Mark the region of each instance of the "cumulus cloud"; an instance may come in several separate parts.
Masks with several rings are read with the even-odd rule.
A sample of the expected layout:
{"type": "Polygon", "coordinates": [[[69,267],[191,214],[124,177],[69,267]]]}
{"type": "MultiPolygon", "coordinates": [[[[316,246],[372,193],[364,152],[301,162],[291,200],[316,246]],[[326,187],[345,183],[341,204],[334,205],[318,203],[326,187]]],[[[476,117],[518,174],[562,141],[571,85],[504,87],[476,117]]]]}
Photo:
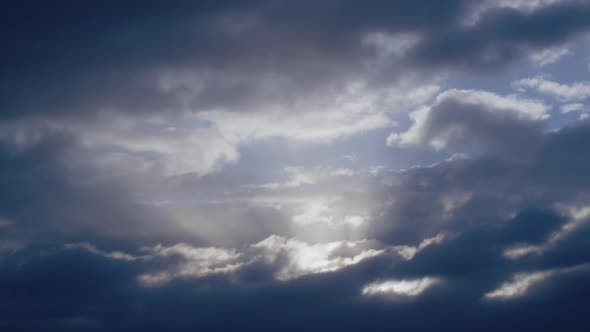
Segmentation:
{"type": "MultiPolygon", "coordinates": [[[[585,189],[588,183],[584,178],[565,175],[574,169],[581,171],[585,164],[582,157],[586,149],[579,144],[587,140],[587,127],[583,125],[576,127],[563,129],[559,132],[540,134],[533,150],[525,150],[517,159],[492,157],[488,154],[475,158],[453,158],[446,161],[424,167],[418,167],[398,172],[385,172],[381,177],[390,177],[377,185],[386,202],[373,225],[373,234],[381,234],[380,239],[390,237],[400,241],[420,241],[445,229],[449,230],[468,224],[473,220],[510,220],[521,210],[531,206],[540,206],[556,208],[550,204],[584,205],[585,189]],[[582,201],[575,204],[577,195],[582,201]]],[[[568,211],[559,213],[570,215],[568,211]]]]}
{"type": "Polygon", "coordinates": [[[563,84],[546,79],[542,77],[534,77],[530,78],[526,78],[513,82],[513,87],[520,91],[532,90],[542,94],[546,94],[550,96],[555,97],[565,102],[586,100],[590,95],[590,83],[586,82],[577,82],[570,84],[563,84]]]}
{"type": "Polygon", "coordinates": [[[521,99],[514,96],[500,96],[489,92],[472,90],[448,90],[438,95],[432,106],[422,108],[410,114],[412,125],[405,132],[394,132],[387,139],[387,145],[405,147],[415,145],[427,145],[437,149],[449,147],[458,149],[476,146],[493,152],[508,153],[521,153],[536,143],[541,132],[542,121],[549,117],[548,111],[549,107],[540,101],[521,99]]]}

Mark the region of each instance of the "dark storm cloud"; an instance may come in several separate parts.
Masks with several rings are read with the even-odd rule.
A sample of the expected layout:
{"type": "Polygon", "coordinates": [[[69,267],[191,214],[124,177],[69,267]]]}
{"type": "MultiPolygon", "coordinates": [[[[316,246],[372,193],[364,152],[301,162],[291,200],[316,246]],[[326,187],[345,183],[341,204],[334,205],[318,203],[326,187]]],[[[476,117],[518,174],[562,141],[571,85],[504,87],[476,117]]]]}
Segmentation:
{"type": "Polygon", "coordinates": [[[511,220],[495,220],[481,221],[472,225],[464,232],[456,238],[449,242],[424,249],[411,261],[400,267],[398,273],[407,274],[406,276],[439,275],[452,279],[470,278],[479,279],[482,284],[478,285],[482,294],[499,285],[499,281],[507,280],[518,269],[529,270],[533,269],[534,264],[516,264],[502,256],[503,250],[513,245],[521,243],[537,244],[546,240],[553,231],[557,231],[565,222],[566,218],[548,210],[529,209],[521,212],[511,220]],[[484,279],[492,284],[484,284],[484,279]]]}
{"type": "Polygon", "coordinates": [[[76,166],[66,154],[75,153],[76,137],[60,132],[47,132],[40,135],[37,142],[29,145],[15,145],[4,143],[0,145],[0,217],[11,222],[0,233],[1,241],[22,241],[25,245],[31,242],[48,243],[91,237],[119,239],[127,238],[131,233],[138,237],[144,237],[157,230],[162,236],[168,232],[156,224],[165,219],[156,211],[147,206],[137,203],[131,192],[131,188],[125,188],[124,184],[102,179],[96,176],[98,172],[92,168],[76,166]]]}
{"type": "MultiPolygon", "coordinates": [[[[493,330],[520,331],[524,330],[553,331],[558,323],[572,331],[584,331],[586,298],[590,293],[588,259],[578,261],[570,268],[535,285],[522,297],[499,302],[483,300],[483,294],[492,290],[518,272],[555,268],[556,264],[543,262],[543,256],[524,263],[515,263],[501,257],[501,248],[517,241],[542,241],[553,230],[568,220],[550,211],[528,210],[504,225],[479,225],[452,240],[428,248],[404,264],[382,256],[334,273],[312,275],[285,282],[272,282],[271,275],[275,267],[260,267],[231,276],[220,275],[191,280],[181,280],[155,288],[146,288],[138,285],[135,276],[149,270],[156,264],[166,266],[167,262],[124,261],[93,254],[81,249],[33,248],[4,257],[0,262],[0,289],[4,294],[0,314],[0,326],[9,329],[52,331],[77,331],[81,330],[114,331],[135,330],[154,331],[165,329],[173,331],[254,329],[263,331],[280,329],[288,331],[338,329],[344,331],[353,331],[364,328],[379,331],[395,329],[427,331],[434,329],[465,331],[483,328],[493,330]],[[360,287],[378,278],[409,278],[426,274],[445,277],[445,283],[416,298],[392,300],[360,297],[360,287]]],[[[581,236],[568,239],[562,245],[567,247],[575,243],[587,247],[587,242],[581,236]]],[[[586,229],[579,235],[588,236],[586,229]]]]}
{"type": "MultiPolygon", "coordinates": [[[[444,230],[461,230],[473,224],[506,220],[509,215],[530,207],[550,207],[558,203],[584,204],[590,196],[590,178],[585,171],[590,165],[588,145],[583,144],[590,139],[590,128],[587,122],[576,126],[564,128],[557,132],[540,136],[535,148],[527,152],[528,157],[515,160],[493,157],[486,155],[472,159],[457,157],[432,166],[413,169],[394,175],[391,180],[392,186],[383,188],[383,194],[391,198],[392,204],[376,228],[374,235],[378,238],[390,243],[401,241],[418,241],[444,230]]],[[[467,141],[474,138],[464,137],[467,141]]]]}
{"type": "MultiPolygon", "coordinates": [[[[280,239],[264,249],[280,251],[274,261],[256,260],[259,250],[239,241],[255,242],[275,233],[289,233],[287,216],[269,208],[257,209],[237,203],[202,206],[203,222],[195,227],[218,227],[205,236],[221,231],[229,244],[238,243],[235,254],[247,262],[244,266],[211,272],[210,265],[199,271],[201,262],[235,253],[231,249],[207,248],[205,259],[194,252],[199,240],[177,225],[171,226],[158,210],[137,202],[131,182],[104,180],[98,170],[78,160],[79,137],[51,131],[25,138],[26,145],[2,137],[0,156],[0,329],[10,331],[192,331],[196,330],[371,331],[475,331],[587,331],[590,288],[590,227],[587,215],[577,216],[567,208],[586,208],[590,198],[590,124],[584,122],[547,134],[539,121],[523,118],[492,105],[473,105],[458,99],[437,103],[423,129],[424,143],[459,128],[459,133],[446,141],[451,150],[469,149],[474,141],[481,153],[471,158],[456,157],[430,166],[377,176],[376,195],[387,207],[369,226],[369,236],[389,245],[418,245],[427,238],[444,233],[447,238],[422,249],[407,261],[389,251],[328,273],[309,273],[278,282],[276,275],[284,268],[295,266],[289,249],[303,247],[303,258],[314,260],[308,244],[291,239],[280,239]],[[388,279],[410,279],[438,277],[444,281],[416,297],[371,297],[360,294],[367,284],[388,279]],[[518,274],[539,272],[552,272],[519,297],[496,301],[485,297],[518,274]],[[184,267],[189,273],[154,286],[141,283],[140,277],[158,271],[180,273],[184,267]],[[520,246],[534,247],[536,251],[514,258],[506,256],[507,250],[520,246]],[[179,251],[168,256],[153,248],[181,244],[179,251]]],[[[258,75],[270,73],[288,77],[294,89],[285,94],[316,88],[328,80],[362,72],[362,63],[375,52],[361,42],[369,32],[414,32],[423,37],[400,63],[409,65],[402,71],[462,69],[472,71],[499,69],[523,57],[528,51],[562,44],[589,28],[590,5],[583,1],[564,1],[525,14],[511,9],[489,10],[472,27],[461,23],[474,2],[429,0],[360,2],[331,1],[209,1],[126,1],[83,2],[79,1],[2,3],[0,21],[3,46],[0,55],[0,119],[4,121],[26,116],[77,117],[86,121],[88,114],[105,107],[132,113],[183,107],[177,97],[191,87],[173,88],[169,94],[157,87],[162,73],[205,72],[212,75],[192,103],[204,107],[235,106],[264,102],[273,95],[258,94],[258,75]]],[[[190,199],[225,198],[224,188],[244,183],[244,179],[176,177],[149,187],[166,198],[191,196],[194,185],[207,193],[190,199]]],[[[335,255],[349,258],[354,249],[341,247],[335,255]]],[[[234,264],[231,257],[215,264],[234,264]]]]}
{"type": "Polygon", "coordinates": [[[259,262],[231,272],[222,272],[200,277],[178,279],[156,287],[148,287],[138,282],[138,276],[155,270],[169,269],[184,258],[180,256],[158,256],[148,259],[125,259],[105,253],[111,249],[106,241],[99,244],[102,253],[83,246],[29,247],[1,257],[0,264],[0,286],[3,296],[0,306],[0,326],[8,329],[59,331],[94,330],[98,331],[137,330],[222,330],[241,329],[274,330],[280,328],[287,331],[336,329],[348,331],[366,328],[378,331],[393,329],[470,331],[484,327],[491,330],[520,331],[524,330],[551,331],[558,326],[573,331],[585,331],[587,321],[584,314],[590,289],[589,278],[588,215],[577,221],[578,226],[542,251],[511,260],[503,253],[516,245],[544,245],[576,217],[555,208],[555,202],[576,204],[583,207],[588,198],[589,180],[582,172],[569,176],[570,167],[587,169],[588,144],[580,144],[590,139],[590,126],[583,124],[544,135],[542,144],[528,163],[492,160],[488,157],[447,161],[437,165],[411,170],[398,175],[395,197],[400,199],[401,208],[393,209],[383,221],[391,225],[410,224],[420,234],[399,236],[405,228],[375,234],[380,240],[398,243],[397,238],[420,241],[423,237],[442,230],[451,234],[446,240],[422,249],[413,259],[405,261],[388,255],[381,255],[331,273],[312,274],[285,281],[275,281],[274,276],[279,269],[291,263],[285,258],[270,264],[259,262]],[[444,283],[429,290],[415,298],[392,299],[361,296],[362,287],[377,280],[421,278],[426,276],[443,278],[444,283]],[[519,273],[534,273],[538,271],[552,271],[546,278],[531,286],[519,297],[503,299],[486,299],[485,295],[500,287],[519,273]],[[472,197],[444,219],[445,210],[437,204],[442,194],[454,191],[471,191],[472,197]]]}
{"type": "Polygon", "coordinates": [[[562,44],[577,35],[586,31],[590,26],[590,4],[586,1],[562,1],[546,7],[537,9],[531,13],[527,13],[511,8],[493,9],[483,13],[483,17],[473,26],[461,27],[454,26],[449,29],[436,31],[429,35],[418,45],[410,51],[409,57],[411,61],[422,66],[429,66],[453,69],[462,69],[480,71],[493,71],[519,59],[529,51],[562,44]]]}
{"type": "Polygon", "coordinates": [[[105,1],[90,3],[71,1],[48,3],[36,1],[4,2],[2,13],[2,34],[4,43],[2,59],[2,105],[4,115],[17,114],[23,110],[39,113],[52,111],[82,113],[101,107],[121,108],[135,112],[140,112],[149,105],[155,109],[170,104],[165,95],[159,94],[153,81],[155,72],[160,66],[179,65],[190,57],[197,57],[209,49],[206,42],[215,40],[207,30],[201,26],[201,20],[207,22],[226,6],[220,5],[213,1],[180,1],[171,6],[161,1],[134,1],[123,4],[116,1],[105,1]]]}
{"type": "Polygon", "coordinates": [[[273,234],[290,234],[290,215],[270,206],[261,206],[246,201],[245,195],[233,195],[227,191],[244,185],[250,178],[237,175],[232,179],[229,175],[189,176],[165,178],[160,177],[132,179],[129,175],[118,176],[109,168],[100,167],[94,158],[88,156],[92,151],[85,151],[80,145],[80,137],[63,131],[38,130],[29,142],[18,142],[19,133],[0,143],[0,251],[16,249],[34,243],[56,243],[85,241],[115,243],[126,248],[159,243],[172,243],[189,240],[194,243],[231,246],[255,243],[273,234]]]}
{"type": "Polygon", "coordinates": [[[23,113],[46,114],[53,112],[81,115],[101,108],[135,113],[158,110],[177,110],[187,106],[177,98],[195,87],[181,86],[166,92],[159,85],[163,73],[182,74],[193,73],[205,82],[199,92],[189,97],[191,108],[218,107],[247,108],[272,99],[286,100],[336,79],[364,75],[365,60],[374,58],[375,50],[362,42],[369,32],[416,33],[423,38],[400,63],[416,63],[410,67],[393,64],[392,78],[408,71],[413,72],[425,66],[438,69],[461,68],[472,70],[493,70],[521,57],[527,48],[536,49],[560,44],[586,29],[590,10],[587,3],[567,1],[526,14],[509,9],[487,11],[473,27],[461,23],[476,4],[470,1],[420,1],[374,1],[367,3],[352,1],[293,2],[279,1],[238,1],[223,3],[212,1],[177,1],[172,4],[164,1],[128,2],[105,1],[90,3],[71,1],[48,3],[33,1],[2,3],[2,23],[3,51],[1,56],[0,105],[3,117],[13,117],[23,113]],[[279,91],[261,91],[265,75],[284,80],[279,91]],[[261,78],[253,82],[252,75],[261,78]]]}
{"type": "MultiPolygon", "coordinates": [[[[165,70],[185,69],[210,71],[230,75],[253,71],[249,68],[296,72],[300,62],[310,64],[324,57],[338,63],[341,56],[346,63],[358,41],[359,28],[370,24],[373,15],[379,14],[382,23],[389,6],[381,2],[365,16],[357,17],[356,5],[325,4],[317,9],[311,3],[293,6],[289,3],[248,1],[223,4],[215,1],[182,1],[172,4],[161,1],[119,3],[115,1],[97,2],[93,4],[68,1],[51,4],[33,1],[3,4],[2,28],[4,44],[2,58],[2,106],[4,116],[25,111],[40,113],[51,111],[81,113],[103,107],[136,112],[180,107],[175,98],[160,91],[157,85],[158,76],[165,70]],[[325,23],[324,13],[334,18],[325,23]],[[337,8],[342,17],[333,13],[337,8]]],[[[240,99],[241,94],[251,94],[249,82],[235,83],[215,79],[208,83],[198,103],[202,105],[221,103],[225,100],[240,99]]],[[[441,10],[426,10],[428,16],[421,19],[425,25],[429,18],[440,16],[441,10]]],[[[420,7],[400,5],[421,14],[420,7]]],[[[396,11],[398,17],[411,17],[401,11],[396,11]]],[[[443,8],[452,11],[455,6],[437,6],[443,8]]],[[[412,23],[412,19],[405,19],[403,24],[412,23]]]]}

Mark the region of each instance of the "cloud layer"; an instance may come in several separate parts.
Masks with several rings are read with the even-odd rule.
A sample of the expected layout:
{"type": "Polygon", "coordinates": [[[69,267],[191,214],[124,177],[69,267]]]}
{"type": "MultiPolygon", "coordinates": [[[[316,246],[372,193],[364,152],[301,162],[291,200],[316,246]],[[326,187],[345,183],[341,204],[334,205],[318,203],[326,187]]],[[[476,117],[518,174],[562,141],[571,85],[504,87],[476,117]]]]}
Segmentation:
{"type": "Polygon", "coordinates": [[[509,331],[586,331],[590,273],[590,124],[587,120],[589,85],[580,68],[587,66],[590,3],[574,0],[496,1],[439,0],[341,1],[125,1],[67,1],[52,4],[35,1],[5,2],[0,8],[0,209],[0,331],[229,331],[234,330],[339,331],[470,331],[483,329],[509,331]]]}

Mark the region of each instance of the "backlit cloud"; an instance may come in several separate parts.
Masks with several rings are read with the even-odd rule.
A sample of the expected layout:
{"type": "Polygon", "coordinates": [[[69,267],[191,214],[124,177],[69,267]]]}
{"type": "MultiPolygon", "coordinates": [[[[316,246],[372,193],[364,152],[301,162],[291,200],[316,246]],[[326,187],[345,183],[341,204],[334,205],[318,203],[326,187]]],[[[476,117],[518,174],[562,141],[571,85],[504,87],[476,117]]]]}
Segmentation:
{"type": "Polygon", "coordinates": [[[257,0],[217,1],[162,0],[42,1],[3,1],[0,8],[0,321],[1,331],[271,331],[476,331],[587,331],[590,270],[590,111],[586,108],[590,92],[587,76],[590,2],[582,0],[358,0],[291,1],[257,0]]]}

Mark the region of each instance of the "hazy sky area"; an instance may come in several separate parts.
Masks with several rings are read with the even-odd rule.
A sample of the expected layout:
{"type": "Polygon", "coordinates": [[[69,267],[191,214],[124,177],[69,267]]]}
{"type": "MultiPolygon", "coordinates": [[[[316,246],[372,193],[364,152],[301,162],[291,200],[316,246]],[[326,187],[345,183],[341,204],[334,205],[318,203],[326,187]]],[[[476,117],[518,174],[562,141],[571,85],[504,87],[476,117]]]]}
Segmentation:
{"type": "Polygon", "coordinates": [[[224,1],[202,0],[5,1],[0,6],[0,331],[430,331],[589,331],[590,301],[590,0],[251,0],[224,1]]]}

